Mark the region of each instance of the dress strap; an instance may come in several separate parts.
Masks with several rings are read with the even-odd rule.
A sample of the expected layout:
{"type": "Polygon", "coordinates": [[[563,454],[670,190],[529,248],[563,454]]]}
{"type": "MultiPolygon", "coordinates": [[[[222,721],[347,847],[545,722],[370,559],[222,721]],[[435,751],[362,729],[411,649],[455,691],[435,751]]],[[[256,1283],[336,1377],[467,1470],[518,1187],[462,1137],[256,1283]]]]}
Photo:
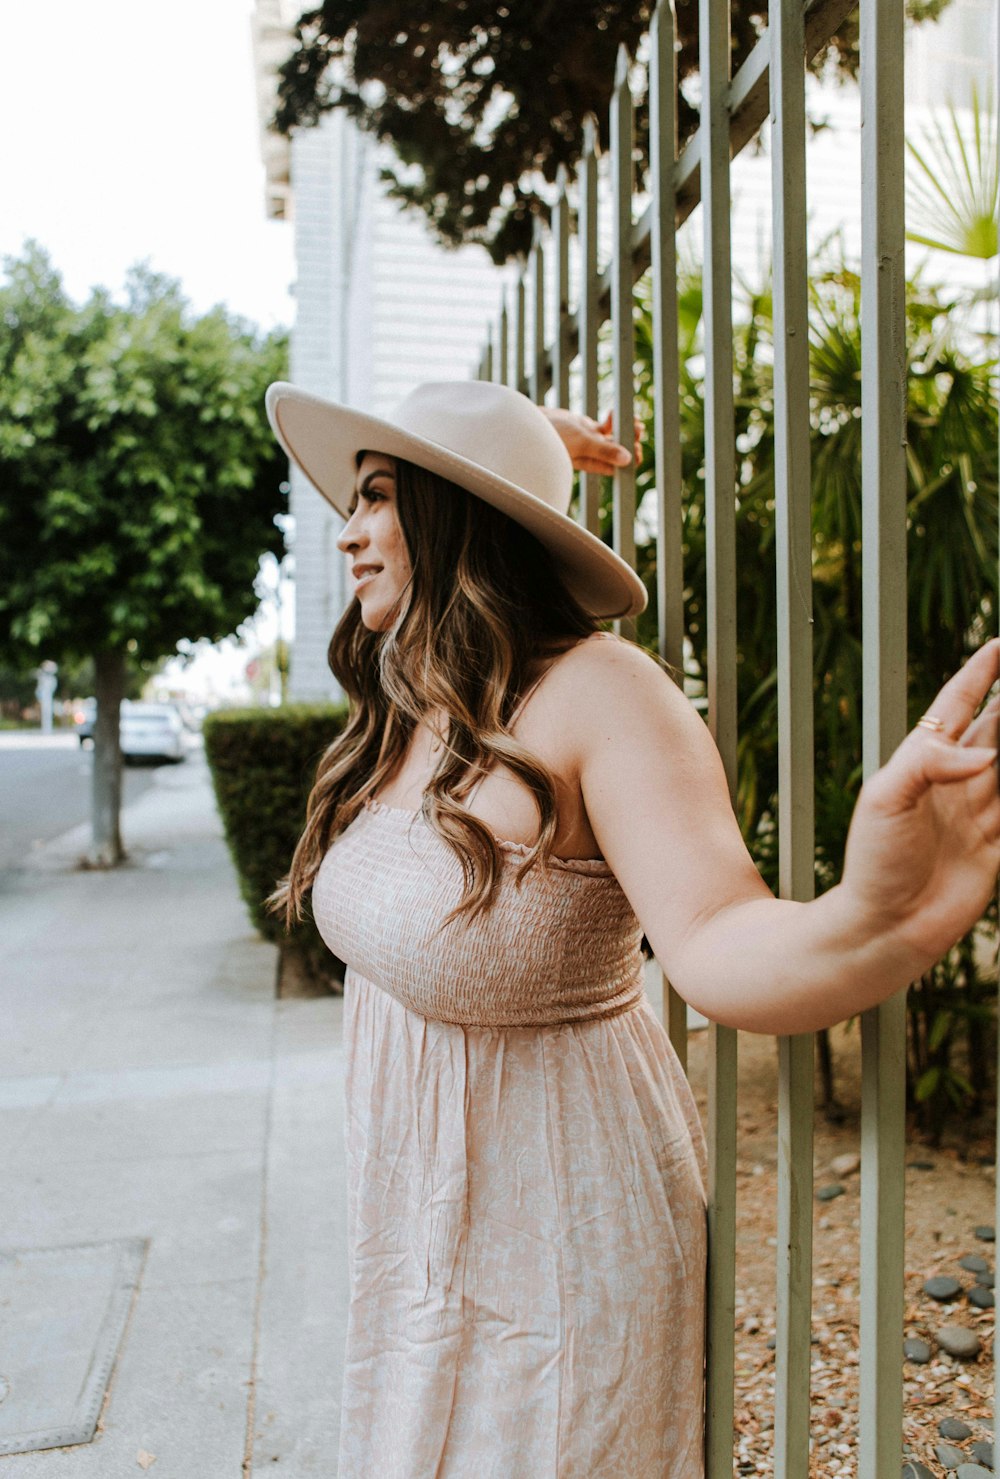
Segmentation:
{"type": "MultiPolygon", "coordinates": [[[[508,721],[508,728],[512,727],[524,709],[531,696],[558,660],[557,657],[545,667],[541,673],[529,686],[518,702],[508,721]]],[[[486,777],[485,773],[475,784],[464,803],[467,810],[473,798],[486,777]]]]}
{"type": "Polygon", "coordinates": [[[512,726],[520,715],[532,695],[554,665],[554,661],[547,665],[539,675],[529,686],[516,705],[508,722],[508,727],[512,726]]]}

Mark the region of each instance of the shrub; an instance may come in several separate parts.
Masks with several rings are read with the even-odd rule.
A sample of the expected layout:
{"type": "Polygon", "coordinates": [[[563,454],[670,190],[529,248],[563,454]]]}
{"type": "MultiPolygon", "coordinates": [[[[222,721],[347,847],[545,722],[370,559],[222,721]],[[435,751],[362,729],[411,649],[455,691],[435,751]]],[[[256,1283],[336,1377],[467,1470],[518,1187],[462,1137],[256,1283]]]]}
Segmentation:
{"type": "Polygon", "coordinates": [[[204,726],[205,749],[226,838],[253,925],[265,938],[281,946],[279,994],[307,994],[342,989],[344,965],[329,952],[310,917],[287,933],[282,918],[266,910],[264,900],[287,871],[305,820],[306,804],[320,756],[347,720],[346,706],[297,704],[273,709],[237,709],[220,711],[207,717],[204,726]]]}

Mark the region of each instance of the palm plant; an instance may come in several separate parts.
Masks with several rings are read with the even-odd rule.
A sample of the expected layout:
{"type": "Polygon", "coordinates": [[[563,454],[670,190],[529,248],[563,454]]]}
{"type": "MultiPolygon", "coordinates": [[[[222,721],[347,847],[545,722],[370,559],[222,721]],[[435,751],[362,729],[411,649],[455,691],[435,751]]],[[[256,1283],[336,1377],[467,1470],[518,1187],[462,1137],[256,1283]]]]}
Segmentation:
{"type": "Polygon", "coordinates": [[[986,260],[998,255],[997,209],[998,171],[996,114],[982,103],[973,83],[970,108],[971,138],[952,102],[925,128],[920,146],[908,138],[907,147],[912,164],[907,184],[907,215],[917,220],[917,229],[908,230],[907,239],[939,251],[986,260]]]}

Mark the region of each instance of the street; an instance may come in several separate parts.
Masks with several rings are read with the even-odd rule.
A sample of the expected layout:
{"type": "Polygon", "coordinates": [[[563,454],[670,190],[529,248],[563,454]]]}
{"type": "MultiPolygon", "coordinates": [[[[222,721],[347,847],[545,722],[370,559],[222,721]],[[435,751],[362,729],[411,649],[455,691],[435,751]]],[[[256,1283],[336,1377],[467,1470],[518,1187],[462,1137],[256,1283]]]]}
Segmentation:
{"type": "MultiPolygon", "coordinates": [[[[4,731],[0,733],[0,874],[22,867],[24,859],[47,842],[89,819],[90,811],[90,790],[93,749],[82,749],[74,733],[41,734],[35,731],[4,731]]],[[[135,801],[155,783],[156,766],[125,767],[123,785],[123,807],[135,801]]]]}

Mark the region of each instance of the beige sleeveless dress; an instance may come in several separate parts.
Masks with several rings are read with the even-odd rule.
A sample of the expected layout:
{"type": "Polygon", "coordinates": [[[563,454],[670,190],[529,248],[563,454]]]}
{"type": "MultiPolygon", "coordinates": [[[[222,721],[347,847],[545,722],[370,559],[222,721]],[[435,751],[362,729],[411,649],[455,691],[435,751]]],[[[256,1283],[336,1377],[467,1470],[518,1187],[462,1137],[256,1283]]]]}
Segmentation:
{"type": "Polygon", "coordinates": [[[555,860],[547,873],[536,866],[517,887],[513,871],[528,847],[498,838],[505,869],[498,898],[488,915],[438,928],[463,889],[460,862],[420,814],[371,801],[329,848],[313,889],[314,914],[327,944],[346,965],[344,1017],[350,1302],[342,1407],[338,1479],[702,1479],[706,1153],[696,1107],[669,1039],[643,993],[640,925],[609,866],[601,860],[555,860]]]}

